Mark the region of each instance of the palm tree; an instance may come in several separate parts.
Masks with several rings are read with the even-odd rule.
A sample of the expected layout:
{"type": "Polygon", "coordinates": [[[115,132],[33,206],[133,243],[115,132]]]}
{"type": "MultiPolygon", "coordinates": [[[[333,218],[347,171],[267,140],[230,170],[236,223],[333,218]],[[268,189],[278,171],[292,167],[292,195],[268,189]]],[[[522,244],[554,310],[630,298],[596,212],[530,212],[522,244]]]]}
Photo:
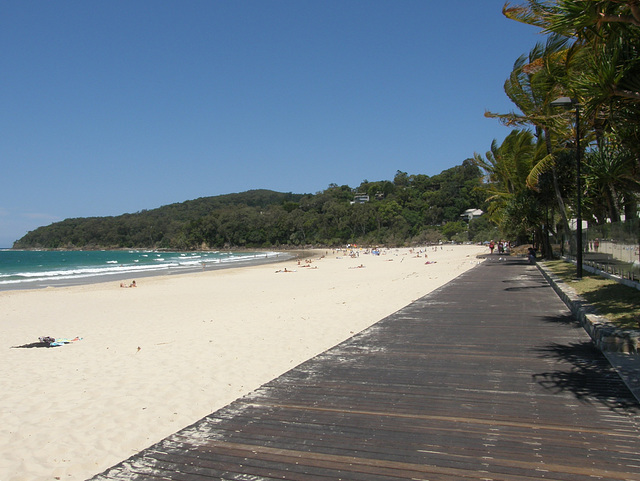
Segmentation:
{"type": "MultiPolygon", "coordinates": [[[[499,225],[504,234],[517,236],[519,241],[526,241],[534,231],[541,239],[542,211],[539,195],[527,185],[527,177],[540,156],[544,154],[544,145],[536,139],[530,130],[513,130],[498,147],[496,140],[492,141],[491,150],[486,153],[484,158],[476,153],[474,157],[474,163],[484,171],[487,177],[485,185],[485,190],[489,204],[488,212],[492,221],[499,225]]],[[[549,252],[545,247],[545,252],[549,252]]]]}
{"type": "Polygon", "coordinates": [[[539,175],[547,172],[551,172],[553,191],[564,232],[568,237],[570,230],[564,198],[558,182],[554,154],[554,139],[569,132],[567,117],[555,111],[551,104],[566,88],[566,79],[579,61],[580,51],[569,45],[566,37],[554,34],[549,36],[544,44],[538,43],[529,53],[518,58],[511,73],[504,86],[505,92],[522,113],[499,114],[486,112],[485,116],[498,119],[507,126],[532,125],[535,129],[535,134],[539,141],[543,141],[547,154],[538,158],[538,162],[531,167],[528,177],[528,185],[535,189],[539,175]]]}
{"type": "MultiPolygon", "coordinates": [[[[624,207],[627,220],[637,217],[638,197],[638,185],[640,181],[640,0],[527,0],[525,4],[518,6],[504,5],[503,13],[509,18],[540,27],[544,33],[565,37],[580,62],[574,64],[562,82],[562,95],[580,99],[584,116],[590,123],[598,147],[592,152],[588,152],[584,159],[586,192],[584,192],[585,208],[600,222],[607,217],[615,221],[624,207]]],[[[541,167],[532,171],[532,178],[545,168],[541,167]]]]}
{"type": "Polygon", "coordinates": [[[640,47],[640,3],[636,0],[597,1],[591,0],[559,0],[555,2],[528,0],[528,6],[512,8],[506,3],[503,10],[508,17],[543,27],[545,31],[552,32],[576,39],[579,44],[589,48],[594,64],[586,70],[585,77],[577,80],[598,95],[588,97],[594,101],[604,93],[611,97],[618,97],[640,103],[640,89],[638,47],[640,47]]]}
{"type": "Polygon", "coordinates": [[[582,65],[568,80],[571,96],[583,98],[585,115],[594,119],[594,125],[600,138],[605,131],[618,134],[618,141],[633,153],[640,163],[640,2],[636,0],[560,0],[552,1],[528,0],[525,5],[515,6],[505,3],[503,13],[509,18],[542,28],[546,32],[572,39],[574,46],[582,51],[582,65]]]}
{"type": "Polygon", "coordinates": [[[627,204],[638,204],[636,195],[640,190],[640,182],[634,175],[634,159],[628,152],[618,149],[609,142],[605,144],[600,148],[588,154],[585,172],[585,183],[587,195],[585,199],[586,207],[596,220],[598,224],[603,224],[607,218],[612,222],[620,222],[620,215],[627,204]]]}

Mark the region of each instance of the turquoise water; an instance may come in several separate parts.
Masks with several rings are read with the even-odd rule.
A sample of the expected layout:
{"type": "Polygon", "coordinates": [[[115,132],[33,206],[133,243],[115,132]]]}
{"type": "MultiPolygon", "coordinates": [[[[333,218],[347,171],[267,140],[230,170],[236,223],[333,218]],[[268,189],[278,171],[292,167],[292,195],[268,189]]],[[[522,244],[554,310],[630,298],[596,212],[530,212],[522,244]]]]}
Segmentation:
{"type": "Polygon", "coordinates": [[[85,283],[140,277],[156,274],[166,274],[184,272],[206,268],[230,267],[273,260],[285,255],[275,252],[166,252],[135,250],[123,251],[30,251],[0,250],[0,289],[26,288],[85,283]]]}

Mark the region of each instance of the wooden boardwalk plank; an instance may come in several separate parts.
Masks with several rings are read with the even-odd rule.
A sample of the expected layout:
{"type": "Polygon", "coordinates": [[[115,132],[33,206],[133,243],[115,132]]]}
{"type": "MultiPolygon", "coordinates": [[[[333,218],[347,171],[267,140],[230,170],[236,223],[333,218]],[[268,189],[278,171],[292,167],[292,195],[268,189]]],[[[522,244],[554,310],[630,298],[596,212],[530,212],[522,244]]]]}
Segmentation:
{"type": "Polygon", "coordinates": [[[524,481],[544,478],[558,480],[640,480],[640,406],[605,358],[596,349],[534,266],[511,261],[484,263],[332,349],[304,363],[253,392],[96,477],[94,481],[123,480],[334,480],[481,480],[524,481]]]}

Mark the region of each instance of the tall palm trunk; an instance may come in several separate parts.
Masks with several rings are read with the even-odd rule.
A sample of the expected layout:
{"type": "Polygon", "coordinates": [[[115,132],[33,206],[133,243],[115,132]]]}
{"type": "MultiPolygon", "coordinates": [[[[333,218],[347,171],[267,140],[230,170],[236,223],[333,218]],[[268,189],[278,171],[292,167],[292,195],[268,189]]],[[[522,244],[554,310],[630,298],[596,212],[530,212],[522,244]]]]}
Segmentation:
{"type": "MultiPolygon", "coordinates": [[[[571,233],[567,216],[565,204],[560,191],[555,164],[552,164],[551,171],[554,190],[564,233],[569,239],[572,253],[575,253],[576,244],[576,240],[571,234],[571,233]]],[[[545,143],[548,154],[551,154],[552,150],[549,128],[544,127],[544,133],[545,143]]]]}
{"type": "Polygon", "coordinates": [[[607,201],[609,213],[609,217],[612,223],[616,223],[620,222],[620,211],[617,200],[618,196],[614,186],[610,186],[606,189],[606,193],[605,193],[607,201]]]}

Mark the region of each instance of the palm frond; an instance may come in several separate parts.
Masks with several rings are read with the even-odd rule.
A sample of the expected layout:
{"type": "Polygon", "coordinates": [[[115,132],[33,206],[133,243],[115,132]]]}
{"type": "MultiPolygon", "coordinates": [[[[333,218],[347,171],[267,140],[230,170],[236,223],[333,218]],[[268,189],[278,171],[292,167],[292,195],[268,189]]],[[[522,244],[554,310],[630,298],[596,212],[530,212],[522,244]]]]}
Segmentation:
{"type": "Polygon", "coordinates": [[[531,189],[536,190],[539,176],[549,171],[555,164],[555,158],[553,154],[548,154],[533,166],[530,172],[527,177],[526,182],[527,186],[531,189]]]}
{"type": "Polygon", "coordinates": [[[529,1],[527,5],[519,5],[513,6],[508,2],[505,3],[502,10],[503,15],[508,18],[519,22],[540,27],[544,29],[548,28],[550,25],[548,21],[541,14],[541,2],[533,1],[529,1]]]}

